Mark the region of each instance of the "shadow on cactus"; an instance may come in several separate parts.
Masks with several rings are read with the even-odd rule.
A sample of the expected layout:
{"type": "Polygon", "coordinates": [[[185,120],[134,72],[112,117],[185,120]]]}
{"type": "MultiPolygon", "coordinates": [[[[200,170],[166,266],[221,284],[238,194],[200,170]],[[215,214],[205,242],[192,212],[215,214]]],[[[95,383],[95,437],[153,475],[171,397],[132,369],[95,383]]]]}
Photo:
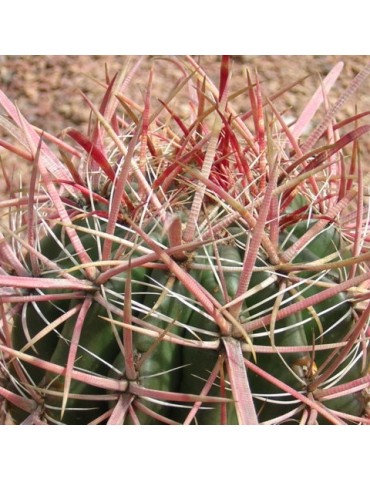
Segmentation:
{"type": "Polygon", "coordinates": [[[294,85],[269,96],[258,79],[248,74],[244,90],[231,93],[231,60],[224,55],[217,87],[191,56],[172,60],[179,79],[168,87],[168,97],[157,101],[151,93],[158,58],[149,73],[143,106],[129,99],[125,93],[141,62],[136,58],[112,78],[106,78],[105,96],[98,108],[84,96],[92,115],[88,134],[67,128],[58,138],[34,128],[1,91],[0,103],[4,111],[0,123],[14,138],[14,145],[2,139],[0,145],[33,165],[28,190],[14,191],[0,203],[3,218],[0,237],[1,385],[3,412],[16,424],[369,424],[369,372],[368,360],[370,296],[369,206],[361,160],[361,137],[370,131],[366,111],[339,123],[335,119],[340,108],[366,78],[370,67],[361,72],[333,106],[329,107],[329,93],[343,66],[337,63],[320,85],[298,118],[288,125],[274,102],[294,85]],[[174,100],[188,88],[189,96],[186,115],[177,113],[174,100]],[[237,96],[244,98],[245,112],[237,115],[231,105],[237,96]],[[321,104],[327,113],[318,119],[321,104]]]}

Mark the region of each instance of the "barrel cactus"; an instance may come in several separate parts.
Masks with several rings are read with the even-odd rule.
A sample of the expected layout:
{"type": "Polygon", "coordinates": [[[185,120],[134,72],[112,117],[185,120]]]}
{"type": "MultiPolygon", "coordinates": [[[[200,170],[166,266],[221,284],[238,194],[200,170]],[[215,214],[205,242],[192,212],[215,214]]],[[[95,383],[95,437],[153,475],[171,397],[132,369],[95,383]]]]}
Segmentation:
{"type": "Polygon", "coordinates": [[[158,103],[151,97],[155,65],[150,72],[142,106],[125,94],[140,65],[140,58],[106,82],[106,92],[99,108],[84,96],[92,114],[88,134],[69,127],[58,138],[34,128],[1,91],[0,103],[5,112],[0,123],[16,139],[17,145],[1,139],[1,146],[33,165],[29,185],[0,203],[3,219],[0,232],[1,386],[2,408],[11,422],[29,424],[369,424],[369,262],[368,210],[360,140],[370,129],[365,122],[367,112],[336,122],[337,111],[370,73],[370,66],[358,75],[331,108],[328,97],[343,64],[334,66],[298,118],[287,120],[274,103],[285,90],[268,96],[256,76],[247,75],[245,89],[231,93],[231,59],[223,56],[217,87],[191,56],[171,60],[180,77],[158,103]],[[173,101],[189,88],[187,115],[178,113],[173,101]],[[244,96],[245,111],[238,115],[231,105],[237,96],[244,96]],[[325,114],[319,119],[319,106],[324,104],[325,114]]]}

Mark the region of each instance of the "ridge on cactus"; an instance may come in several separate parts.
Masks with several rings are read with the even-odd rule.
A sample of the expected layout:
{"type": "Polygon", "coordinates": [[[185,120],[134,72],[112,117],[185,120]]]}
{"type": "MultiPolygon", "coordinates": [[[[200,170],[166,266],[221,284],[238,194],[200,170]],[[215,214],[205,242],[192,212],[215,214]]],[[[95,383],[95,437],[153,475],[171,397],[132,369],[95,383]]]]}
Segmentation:
{"type": "Polygon", "coordinates": [[[3,417],[15,424],[244,424],[370,424],[369,356],[370,270],[369,205],[365,189],[370,176],[364,174],[362,138],[369,133],[368,112],[361,112],[338,123],[337,114],[370,73],[369,64],[331,106],[331,92],[344,64],[334,66],[298,117],[288,125],[275,100],[294,86],[283,86],[279,92],[267,92],[256,75],[247,74],[244,90],[232,91],[232,59],[222,56],[217,86],[191,57],[179,57],[172,62],[181,77],[168,87],[167,98],[153,99],[152,84],[157,73],[155,60],[149,74],[142,105],[126,96],[142,60],[134,59],[112,78],[107,72],[105,93],[98,107],[82,95],[92,118],[86,132],[68,128],[57,137],[33,127],[2,90],[0,126],[13,137],[13,144],[0,136],[0,146],[33,167],[28,187],[15,191],[8,177],[10,197],[0,202],[0,393],[3,417]],[[177,112],[174,100],[189,91],[186,116],[177,112]],[[232,101],[243,97],[244,113],[236,114],[232,101]]]}

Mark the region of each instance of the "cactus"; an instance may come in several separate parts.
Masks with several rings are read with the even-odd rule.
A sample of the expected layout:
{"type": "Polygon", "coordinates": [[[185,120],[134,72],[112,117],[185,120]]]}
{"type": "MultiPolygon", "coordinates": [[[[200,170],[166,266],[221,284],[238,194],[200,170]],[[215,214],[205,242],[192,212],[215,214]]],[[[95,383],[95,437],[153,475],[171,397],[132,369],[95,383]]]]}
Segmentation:
{"type": "Polygon", "coordinates": [[[128,99],[124,91],[141,62],[109,79],[102,103],[98,108],[84,96],[93,116],[88,135],[71,128],[57,138],[32,127],[1,91],[0,103],[10,119],[2,122],[22,145],[0,144],[32,164],[32,175],[27,189],[0,204],[11,221],[0,226],[1,392],[7,414],[15,423],[36,424],[353,424],[368,423],[369,278],[368,208],[365,197],[360,140],[370,129],[361,113],[337,124],[335,118],[340,107],[370,73],[370,66],[357,76],[335,104],[311,128],[311,120],[327,97],[343,65],[335,65],[300,116],[288,126],[273,101],[286,90],[269,97],[248,73],[245,89],[231,94],[231,61],[227,55],[222,58],[218,88],[191,56],[178,59],[175,64],[182,76],[158,104],[151,98],[154,69],[150,73],[143,107],[128,99]],[[187,118],[180,118],[170,103],[187,85],[191,96],[187,118]],[[231,105],[236,96],[243,95],[250,108],[238,116],[231,105]]]}

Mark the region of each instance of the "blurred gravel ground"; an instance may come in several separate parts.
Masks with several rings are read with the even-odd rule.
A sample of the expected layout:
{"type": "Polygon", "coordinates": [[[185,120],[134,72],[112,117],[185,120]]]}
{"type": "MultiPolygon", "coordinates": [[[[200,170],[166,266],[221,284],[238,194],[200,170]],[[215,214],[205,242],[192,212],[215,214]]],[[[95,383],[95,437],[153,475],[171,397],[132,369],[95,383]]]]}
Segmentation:
{"type": "MultiPolygon", "coordinates": [[[[9,98],[16,102],[21,111],[31,123],[56,135],[66,127],[86,125],[89,119],[89,110],[79,94],[81,90],[94,102],[100,102],[104,91],[99,82],[104,82],[106,67],[112,76],[128,59],[123,56],[0,56],[0,87],[9,98]]],[[[355,76],[370,60],[370,56],[234,56],[233,61],[233,73],[231,85],[231,92],[246,86],[246,69],[253,73],[256,68],[262,83],[263,92],[270,95],[294,81],[302,78],[308,74],[312,75],[276,101],[276,106],[287,114],[294,116],[301,111],[306,102],[320,84],[320,76],[324,77],[338,61],[344,61],[344,68],[340,77],[330,95],[330,102],[334,102],[355,76]]],[[[173,80],[179,76],[179,72],[173,63],[160,56],[156,57],[150,56],[144,58],[136,77],[129,87],[127,94],[141,103],[144,94],[150,68],[154,64],[153,98],[164,98],[173,80]]],[[[355,114],[355,106],[359,111],[370,110],[370,77],[347,105],[346,104],[337,120],[355,114]]],[[[218,78],[220,56],[194,56],[217,84],[218,78]]],[[[12,165],[17,172],[24,171],[22,180],[23,184],[27,183],[27,166],[14,159],[0,147],[0,155],[6,162],[7,168],[12,165]]],[[[250,105],[246,94],[232,102],[236,112],[244,111],[250,105]]],[[[370,137],[362,140],[366,151],[370,156],[370,137]]],[[[5,188],[0,178],[0,199],[5,188]]],[[[182,106],[176,103],[177,112],[182,113],[182,106]]],[[[370,159],[365,158],[366,163],[370,163],[370,159]]],[[[4,136],[4,132],[0,130],[0,135],[4,136]]]]}

